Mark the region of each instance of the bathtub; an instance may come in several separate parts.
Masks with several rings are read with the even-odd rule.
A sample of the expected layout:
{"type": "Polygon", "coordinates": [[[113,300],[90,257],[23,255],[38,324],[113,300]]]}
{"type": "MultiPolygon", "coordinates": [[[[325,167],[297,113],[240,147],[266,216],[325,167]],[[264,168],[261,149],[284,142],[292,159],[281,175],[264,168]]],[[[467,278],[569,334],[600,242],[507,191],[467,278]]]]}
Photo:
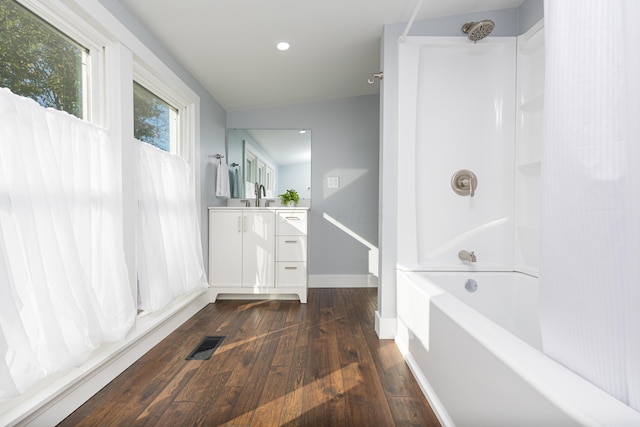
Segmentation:
{"type": "Polygon", "coordinates": [[[396,342],[426,396],[444,426],[458,426],[640,426],[640,414],[554,361],[542,353],[537,314],[537,279],[520,273],[460,272],[422,272],[398,270],[397,283],[398,324],[396,342]]]}

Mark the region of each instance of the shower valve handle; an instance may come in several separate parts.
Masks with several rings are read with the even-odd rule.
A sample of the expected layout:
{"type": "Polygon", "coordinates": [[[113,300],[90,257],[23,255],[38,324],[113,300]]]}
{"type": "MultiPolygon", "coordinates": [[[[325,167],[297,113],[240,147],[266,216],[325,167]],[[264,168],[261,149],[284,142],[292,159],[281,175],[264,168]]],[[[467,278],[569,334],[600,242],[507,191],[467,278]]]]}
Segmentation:
{"type": "Polygon", "coordinates": [[[457,171],[452,177],[451,182],[451,187],[455,193],[461,196],[465,196],[469,195],[471,197],[475,196],[475,191],[477,187],[477,178],[475,174],[469,170],[463,170],[465,169],[457,171]]]}

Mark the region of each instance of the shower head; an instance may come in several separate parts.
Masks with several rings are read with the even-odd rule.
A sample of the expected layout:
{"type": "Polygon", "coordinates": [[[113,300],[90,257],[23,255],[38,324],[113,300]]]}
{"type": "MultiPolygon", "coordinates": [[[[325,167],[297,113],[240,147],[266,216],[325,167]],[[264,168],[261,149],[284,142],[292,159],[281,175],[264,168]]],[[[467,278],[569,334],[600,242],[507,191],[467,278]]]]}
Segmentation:
{"type": "Polygon", "coordinates": [[[463,25],[462,30],[468,37],[470,41],[476,42],[488,36],[493,30],[495,26],[494,22],[490,20],[485,20],[477,22],[470,22],[463,25]]]}

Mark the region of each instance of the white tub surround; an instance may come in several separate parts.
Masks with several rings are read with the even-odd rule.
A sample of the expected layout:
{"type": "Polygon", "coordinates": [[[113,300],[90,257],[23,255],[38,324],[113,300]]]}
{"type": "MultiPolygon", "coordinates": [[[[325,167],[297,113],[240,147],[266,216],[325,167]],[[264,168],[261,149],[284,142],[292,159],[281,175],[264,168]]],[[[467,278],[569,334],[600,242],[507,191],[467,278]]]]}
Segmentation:
{"type": "Polygon", "coordinates": [[[555,15],[553,53],[545,60],[545,33],[541,22],[517,39],[517,44],[489,37],[474,46],[438,38],[409,38],[399,46],[399,105],[398,198],[404,202],[398,212],[398,344],[444,425],[537,425],[640,426],[640,368],[639,299],[640,253],[639,198],[631,183],[640,181],[638,144],[631,143],[640,132],[640,85],[634,77],[640,73],[636,41],[640,44],[640,32],[634,24],[622,25],[640,6],[632,2],[606,7],[585,2],[549,6],[555,15]],[[473,171],[478,178],[474,197],[456,195],[447,184],[454,167],[473,171]],[[566,27],[581,17],[585,23],[596,18],[608,30],[605,42],[589,31],[567,34],[566,27]],[[544,273],[539,308],[536,283],[541,262],[544,273]],[[545,145],[541,151],[543,115],[546,119],[545,145]],[[465,74],[465,66],[478,72],[478,79],[465,74]],[[504,68],[514,75],[495,78],[504,68]],[[502,272],[488,277],[488,270],[502,272]],[[469,164],[457,166],[459,158],[469,164]],[[545,76],[554,78],[545,86],[545,76]]]}
{"type": "Polygon", "coordinates": [[[540,236],[540,180],[542,135],[543,125],[542,121],[544,101],[544,70],[545,62],[543,21],[541,21],[524,34],[518,37],[517,46],[516,122],[515,185],[515,219],[514,242],[514,270],[537,276],[539,272],[540,236]]]}
{"type": "Polygon", "coordinates": [[[514,133],[516,42],[514,37],[489,38],[476,44],[460,37],[409,37],[399,45],[400,64],[399,147],[399,179],[398,200],[403,201],[398,223],[398,258],[402,265],[428,270],[465,271],[472,270],[513,271],[514,183],[514,133]],[[451,187],[452,176],[459,170],[469,170],[478,178],[473,197],[457,194],[451,187]],[[464,262],[457,255],[461,250],[475,253],[476,262],[464,262]]]}

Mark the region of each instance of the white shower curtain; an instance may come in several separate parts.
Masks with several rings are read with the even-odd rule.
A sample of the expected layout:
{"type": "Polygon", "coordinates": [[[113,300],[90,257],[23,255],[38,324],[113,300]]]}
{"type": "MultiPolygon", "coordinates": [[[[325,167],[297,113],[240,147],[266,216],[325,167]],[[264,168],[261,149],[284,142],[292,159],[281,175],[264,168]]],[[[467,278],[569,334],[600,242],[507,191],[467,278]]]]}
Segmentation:
{"type": "Polygon", "coordinates": [[[102,342],[120,340],[133,325],[136,313],[134,299],[129,285],[123,251],[121,202],[117,186],[115,148],[106,131],[62,112],[43,108],[31,100],[14,95],[8,89],[0,88],[0,382],[0,401],[24,391],[41,379],[51,374],[83,363],[102,342]]]}
{"type": "Polygon", "coordinates": [[[545,127],[541,179],[541,227],[540,314],[544,352],[635,409],[640,411],[640,25],[640,2],[636,0],[564,0],[545,2],[545,127]]]}
{"type": "Polygon", "coordinates": [[[196,208],[195,193],[190,182],[190,170],[188,164],[181,158],[158,149],[147,143],[136,141],[138,156],[138,220],[137,251],[139,290],[139,308],[148,311],[155,311],[165,306],[177,297],[208,286],[204,271],[202,250],[196,208]]]}

